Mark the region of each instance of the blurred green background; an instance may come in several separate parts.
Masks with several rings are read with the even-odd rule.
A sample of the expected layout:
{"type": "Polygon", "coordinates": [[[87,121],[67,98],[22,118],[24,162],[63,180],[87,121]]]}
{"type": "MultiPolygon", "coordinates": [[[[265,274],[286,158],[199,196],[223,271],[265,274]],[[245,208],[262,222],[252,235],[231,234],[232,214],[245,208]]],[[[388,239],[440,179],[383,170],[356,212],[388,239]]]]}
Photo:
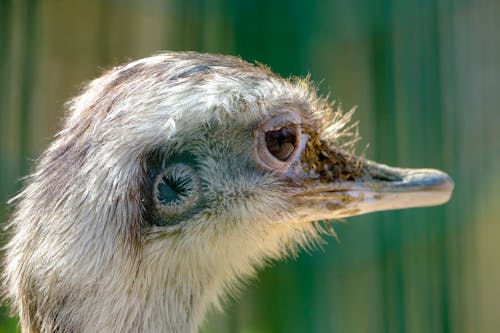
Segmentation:
{"type": "MultiPolygon", "coordinates": [[[[348,109],[356,105],[363,145],[369,143],[368,157],[389,164],[407,167],[433,167],[446,171],[455,179],[456,188],[450,203],[445,206],[379,213],[349,219],[349,223],[335,223],[339,241],[328,237],[324,250],[279,263],[260,273],[257,281],[252,281],[239,298],[226,304],[226,313],[211,313],[201,332],[500,332],[500,19],[500,2],[496,0],[327,1],[163,0],[128,1],[98,0],[39,1],[33,0],[0,0],[0,203],[0,221],[7,221],[9,212],[4,202],[19,191],[21,177],[28,172],[33,161],[47,146],[59,126],[64,102],[78,92],[81,83],[97,76],[103,69],[162,50],[194,50],[238,55],[249,61],[259,60],[284,76],[311,74],[323,93],[332,92],[332,97],[348,109]]],[[[0,319],[0,332],[16,332],[16,320],[8,318],[4,307],[0,319]]]]}

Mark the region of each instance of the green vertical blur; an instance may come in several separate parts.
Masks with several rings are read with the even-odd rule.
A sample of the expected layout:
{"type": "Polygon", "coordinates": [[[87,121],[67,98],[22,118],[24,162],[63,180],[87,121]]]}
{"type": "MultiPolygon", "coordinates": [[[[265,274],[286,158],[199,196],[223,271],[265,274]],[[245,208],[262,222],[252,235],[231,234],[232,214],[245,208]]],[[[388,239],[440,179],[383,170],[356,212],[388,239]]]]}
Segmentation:
{"type": "MultiPolygon", "coordinates": [[[[163,0],[132,1],[128,0],[69,0],[65,1],[1,0],[0,5],[0,203],[0,220],[7,221],[9,212],[4,203],[20,189],[21,178],[50,141],[58,126],[65,100],[76,94],[81,83],[95,77],[104,68],[162,50],[191,50],[238,55],[249,61],[261,61],[283,76],[311,74],[323,94],[331,92],[331,98],[346,109],[356,106],[363,141],[358,149],[371,158],[384,163],[406,167],[431,167],[445,170],[455,179],[456,189],[451,202],[444,206],[374,214],[352,218],[334,225],[340,240],[328,237],[322,250],[304,253],[298,258],[275,264],[259,274],[258,281],[252,282],[237,300],[230,301],[224,314],[211,313],[202,333],[235,332],[496,332],[500,326],[500,284],[499,246],[500,146],[500,42],[498,38],[500,3],[494,0],[325,1],[163,0]]],[[[3,307],[0,316],[0,332],[15,332],[16,320],[7,318],[7,310],[3,307]]]]}

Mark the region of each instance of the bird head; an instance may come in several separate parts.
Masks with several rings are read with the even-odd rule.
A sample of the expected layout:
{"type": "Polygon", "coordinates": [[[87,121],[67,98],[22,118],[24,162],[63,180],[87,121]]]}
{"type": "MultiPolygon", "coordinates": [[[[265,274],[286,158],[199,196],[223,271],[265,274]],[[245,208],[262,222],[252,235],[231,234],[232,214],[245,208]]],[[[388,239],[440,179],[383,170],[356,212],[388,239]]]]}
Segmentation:
{"type": "Polygon", "coordinates": [[[263,66],[249,64],[235,57],[203,54],[170,52],[139,60],[111,70],[87,85],[80,96],[70,102],[64,126],[39,161],[24,190],[16,199],[17,209],[11,222],[12,238],[7,246],[6,280],[9,296],[19,310],[23,329],[37,331],[49,331],[55,328],[72,331],[192,331],[198,326],[208,305],[217,303],[224,290],[231,289],[270,259],[278,258],[318,239],[317,227],[311,221],[327,220],[383,210],[442,204],[449,199],[454,184],[447,175],[437,170],[395,168],[369,161],[354,154],[353,145],[358,139],[356,124],[351,123],[352,112],[344,113],[316,93],[315,87],[306,79],[284,79],[263,66]]]}

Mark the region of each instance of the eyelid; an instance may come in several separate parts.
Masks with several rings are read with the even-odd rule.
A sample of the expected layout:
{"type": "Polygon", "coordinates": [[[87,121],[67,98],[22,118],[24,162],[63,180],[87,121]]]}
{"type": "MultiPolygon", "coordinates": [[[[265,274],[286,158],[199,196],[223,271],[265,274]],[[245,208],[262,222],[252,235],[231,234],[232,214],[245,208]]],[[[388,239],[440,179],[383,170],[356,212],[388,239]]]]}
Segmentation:
{"type": "Polygon", "coordinates": [[[258,127],[263,131],[266,132],[266,131],[275,130],[280,128],[285,127],[286,124],[289,124],[300,127],[301,122],[301,118],[297,115],[293,113],[288,113],[286,114],[282,114],[270,119],[262,124],[262,125],[258,127]]]}

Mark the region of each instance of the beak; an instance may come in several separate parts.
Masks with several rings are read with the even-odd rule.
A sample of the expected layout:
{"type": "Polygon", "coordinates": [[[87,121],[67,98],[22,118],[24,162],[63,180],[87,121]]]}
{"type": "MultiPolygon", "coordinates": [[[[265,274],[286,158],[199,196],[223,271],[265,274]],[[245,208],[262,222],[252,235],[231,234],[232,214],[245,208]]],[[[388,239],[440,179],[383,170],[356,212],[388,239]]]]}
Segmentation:
{"type": "Polygon", "coordinates": [[[364,214],[377,211],[440,205],[446,202],[450,199],[454,186],[454,182],[446,173],[432,169],[410,169],[391,167],[334,150],[316,149],[315,153],[311,154],[311,147],[305,147],[310,150],[303,155],[301,162],[301,191],[295,195],[297,208],[300,213],[299,220],[324,220],[364,214]]]}

